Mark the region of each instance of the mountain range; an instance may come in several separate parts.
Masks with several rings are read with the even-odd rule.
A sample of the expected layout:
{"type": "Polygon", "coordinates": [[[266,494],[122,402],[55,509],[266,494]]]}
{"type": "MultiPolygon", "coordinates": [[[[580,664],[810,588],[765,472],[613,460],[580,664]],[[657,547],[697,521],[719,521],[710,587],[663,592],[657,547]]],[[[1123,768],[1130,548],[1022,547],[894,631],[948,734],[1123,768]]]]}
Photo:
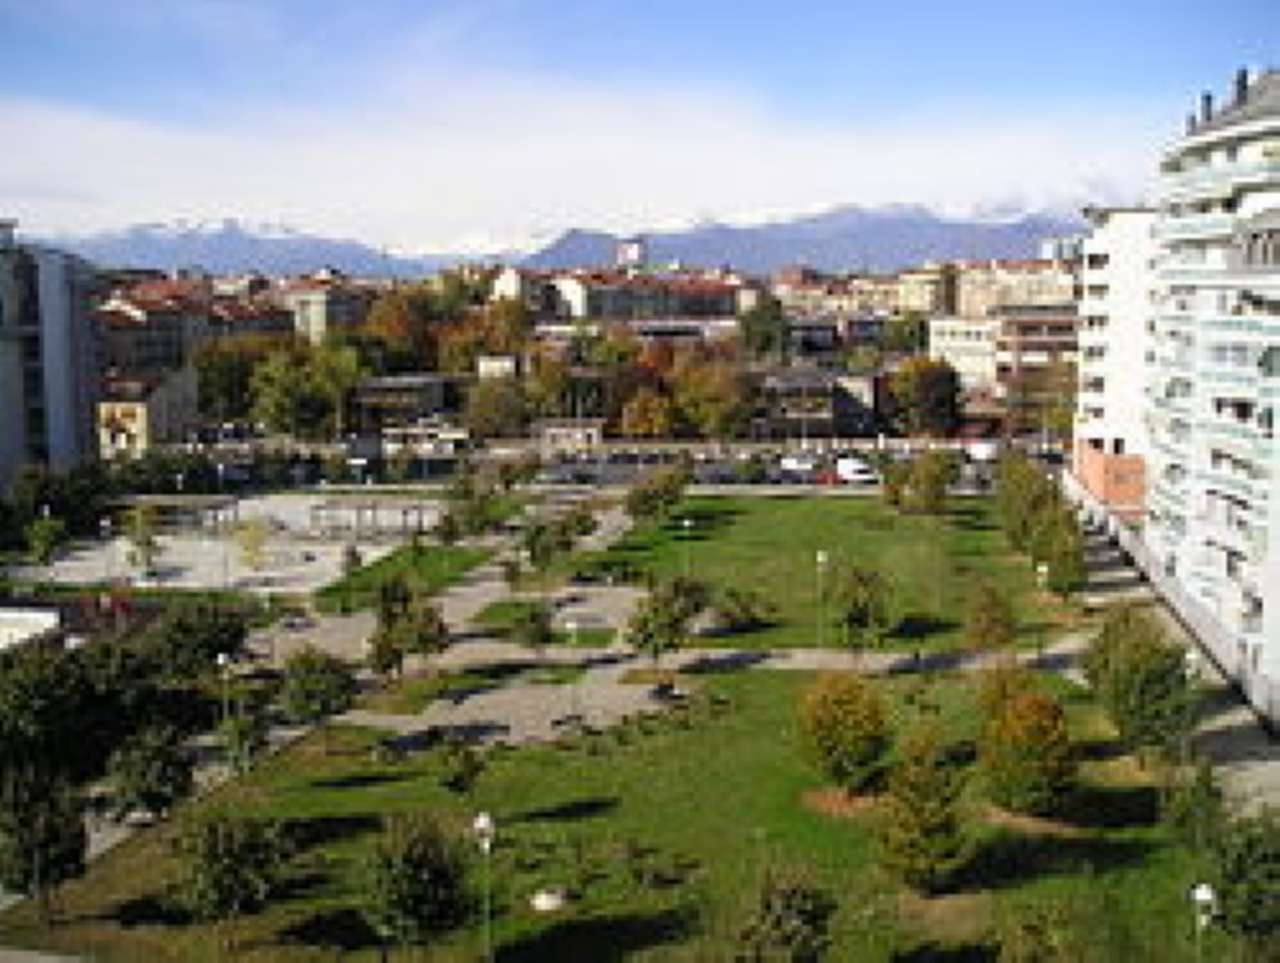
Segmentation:
{"type": "MultiPolygon", "coordinates": [[[[705,223],[682,229],[645,234],[652,263],[679,262],[688,266],[712,267],[727,264],[751,273],[767,273],[785,265],[802,264],[828,271],[891,270],[933,259],[1035,257],[1039,240],[1080,232],[1083,224],[1074,218],[1043,212],[1002,211],[999,217],[944,217],[922,206],[895,205],[878,208],[843,206],[821,213],[748,226],[705,223]]],[[[222,221],[153,223],[92,235],[51,238],[47,241],[106,267],[200,268],[218,274],[255,270],[274,275],[305,273],[328,265],[357,276],[419,276],[459,262],[496,261],[545,268],[606,265],[612,262],[616,235],[573,228],[534,253],[496,252],[490,255],[435,253],[417,256],[391,255],[363,242],[318,236],[275,225],[255,225],[228,218],[222,221]]]]}

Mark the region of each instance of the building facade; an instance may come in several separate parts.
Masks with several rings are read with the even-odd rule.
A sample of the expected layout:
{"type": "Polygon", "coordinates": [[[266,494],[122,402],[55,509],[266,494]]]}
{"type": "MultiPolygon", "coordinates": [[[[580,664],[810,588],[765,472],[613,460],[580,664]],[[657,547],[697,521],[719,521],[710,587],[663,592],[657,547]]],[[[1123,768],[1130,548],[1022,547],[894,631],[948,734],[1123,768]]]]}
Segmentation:
{"type": "Polygon", "coordinates": [[[963,390],[967,392],[993,392],[996,386],[996,341],[1000,326],[997,320],[946,317],[929,321],[928,349],[930,358],[946,361],[957,373],[963,390]]]}
{"type": "Polygon", "coordinates": [[[96,271],[87,262],[64,252],[16,242],[13,221],[0,222],[0,489],[7,487],[22,464],[35,463],[63,471],[96,454],[95,411],[99,386],[100,345],[89,302],[99,280],[96,271]]]}
{"type": "Polygon", "coordinates": [[[1082,243],[1078,300],[1077,402],[1074,427],[1073,466],[1077,479],[1104,504],[1125,517],[1140,517],[1145,503],[1145,458],[1148,448],[1144,411],[1146,363],[1151,344],[1149,329],[1152,322],[1152,275],[1157,251],[1153,234],[1156,212],[1150,208],[1090,208],[1084,212],[1091,229],[1082,243]]]}
{"type": "Polygon", "coordinates": [[[1240,682],[1248,693],[1260,685],[1280,686],[1280,449],[1275,438],[1275,414],[1280,401],[1280,72],[1272,71],[1253,79],[1241,71],[1226,107],[1215,112],[1211,95],[1204,95],[1199,113],[1189,118],[1186,134],[1163,153],[1160,207],[1155,227],[1160,253],[1155,279],[1154,355],[1148,386],[1147,411],[1152,436],[1145,541],[1163,570],[1204,610],[1230,639],[1240,682]]]}

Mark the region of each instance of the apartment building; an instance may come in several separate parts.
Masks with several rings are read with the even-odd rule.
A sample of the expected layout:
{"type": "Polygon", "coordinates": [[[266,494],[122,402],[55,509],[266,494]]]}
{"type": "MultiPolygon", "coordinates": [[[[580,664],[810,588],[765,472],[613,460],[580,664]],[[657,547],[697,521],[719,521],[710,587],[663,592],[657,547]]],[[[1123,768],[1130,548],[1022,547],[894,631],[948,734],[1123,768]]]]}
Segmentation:
{"type": "Polygon", "coordinates": [[[1074,300],[1076,282],[1074,263],[1069,261],[1033,259],[1017,260],[970,261],[958,264],[956,270],[956,314],[968,318],[985,318],[996,308],[1008,305],[1043,305],[1060,304],[1074,300]]]}
{"type": "Polygon", "coordinates": [[[1280,400],[1280,71],[1253,77],[1241,70],[1226,105],[1215,111],[1212,94],[1205,94],[1185,133],[1163,153],[1161,196],[1154,230],[1161,249],[1155,276],[1154,356],[1146,401],[1151,435],[1148,507],[1144,537],[1159,565],[1229,638],[1234,670],[1247,693],[1280,692],[1280,450],[1275,437],[1275,412],[1280,400]]]}
{"type": "Polygon", "coordinates": [[[332,269],[325,269],[312,275],[287,282],[278,293],[279,302],[293,314],[294,330],[313,344],[322,344],[330,332],[354,329],[364,322],[372,302],[370,293],[352,284],[342,273],[332,269]]]}
{"type": "Polygon", "coordinates": [[[1001,325],[998,320],[946,317],[929,320],[928,350],[930,358],[946,361],[957,372],[963,390],[972,393],[989,393],[995,391],[997,376],[996,344],[1001,325]]]}
{"type": "Polygon", "coordinates": [[[1017,433],[1050,429],[1049,419],[1061,412],[1069,419],[1070,413],[1062,407],[1069,397],[1078,351],[1076,304],[1072,301],[1057,303],[999,305],[991,309],[990,316],[996,323],[996,397],[1003,401],[1009,430],[1017,433]]]}
{"type": "Polygon", "coordinates": [[[22,464],[38,463],[65,470],[96,453],[94,417],[99,385],[99,342],[89,303],[98,281],[97,273],[89,263],[64,252],[16,241],[16,221],[0,220],[0,489],[7,487],[22,464]]]}
{"type": "Polygon", "coordinates": [[[1144,420],[1145,372],[1150,343],[1149,327],[1152,322],[1152,276],[1157,250],[1152,231],[1156,216],[1154,208],[1087,208],[1083,213],[1091,228],[1082,242],[1078,299],[1077,402],[1074,427],[1073,470],[1076,477],[1097,499],[1123,517],[1140,518],[1145,505],[1145,458],[1148,447],[1144,420]]]}

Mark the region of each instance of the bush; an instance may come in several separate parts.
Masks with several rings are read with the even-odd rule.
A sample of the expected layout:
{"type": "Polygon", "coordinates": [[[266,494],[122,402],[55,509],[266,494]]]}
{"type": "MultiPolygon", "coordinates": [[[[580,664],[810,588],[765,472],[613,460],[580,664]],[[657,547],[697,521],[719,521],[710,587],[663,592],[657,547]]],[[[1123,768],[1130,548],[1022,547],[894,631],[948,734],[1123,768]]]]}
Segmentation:
{"type": "Polygon", "coordinates": [[[925,892],[936,892],[944,887],[967,858],[969,846],[966,831],[961,821],[958,802],[963,783],[947,762],[940,737],[931,726],[916,731],[903,742],[902,760],[891,774],[877,829],[881,863],[885,870],[912,888],[925,892]]]}
{"type": "Polygon", "coordinates": [[[209,920],[223,919],[262,908],[275,887],[288,850],[280,824],[275,821],[249,817],[213,809],[194,815],[183,827],[174,847],[184,863],[183,891],[188,906],[197,917],[209,920]]]}
{"type": "Polygon", "coordinates": [[[462,847],[447,835],[433,819],[423,814],[397,814],[384,818],[383,834],[365,861],[365,913],[372,927],[386,939],[405,945],[422,941],[430,935],[449,929],[464,918],[467,906],[465,886],[466,867],[462,847]]]}
{"type": "Polygon", "coordinates": [[[827,893],[800,875],[780,873],[771,870],[766,872],[754,909],[737,936],[737,948],[732,959],[738,963],[815,963],[824,956],[830,944],[828,932],[830,919],[837,906],[827,893]]]}
{"type": "Polygon", "coordinates": [[[728,585],[713,591],[711,607],[716,623],[720,630],[730,633],[747,632],[767,625],[774,614],[774,609],[762,593],[754,589],[728,585]]]}
{"type": "Polygon", "coordinates": [[[979,753],[979,764],[990,798],[999,805],[1018,812],[1040,814],[1051,811],[1070,787],[1076,772],[1064,712],[1056,701],[1040,693],[1030,690],[1012,693],[984,726],[979,753]]]}
{"type": "Polygon", "coordinates": [[[1280,809],[1268,806],[1255,815],[1233,818],[1221,829],[1210,850],[1211,882],[1217,892],[1219,921],[1225,931],[1242,939],[1259,960],[1276,958],[1266,953],[1280,949],[1280,809]]]}
{"type": "Polygon", "coordinates": [[[165,816],[175,803],[190,793],[193,786],[193,759],[179,732],[166,725],[142,730],[119,747],[110,759],[108,770],[114,786],[115,806],[118,819],[137,809],[160,816],[165,816]]]}
{"type": "Polygon", "coordinates": [[[990,582],[982,582],[976,586],[970,599],[966,615],[965,630],[966,639],[973,645],[981,647],[1002,648],[1012,644],[1016,636],[1017,622],[1007,595],[990,582]]]}
{"type": "Polygon", "coordinates": [[[883,699],[870,682],[853,673],[829,673],[821,676],[804,692],[800,705],[800,725],[811,749],[826,773],[850,793],[867,785],[878,772],[890,742],[883,699]]]}

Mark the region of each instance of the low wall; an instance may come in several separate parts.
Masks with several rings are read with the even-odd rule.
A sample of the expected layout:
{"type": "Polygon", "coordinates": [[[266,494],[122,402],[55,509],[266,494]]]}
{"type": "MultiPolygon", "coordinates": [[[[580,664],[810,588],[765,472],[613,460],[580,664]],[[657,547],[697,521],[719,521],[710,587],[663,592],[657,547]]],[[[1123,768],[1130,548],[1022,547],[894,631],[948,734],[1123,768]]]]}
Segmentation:
{"type": "Polygon", "coordinates": [[[1168,607],[1196,640],[1204,653],[1211,658],[1223,675],[1235,683],[1248,703],[1271,728],[1280,727],[1280,680],[1251,672],[1241,643],[1220,623],[1207,607],[1189,593],[1174,579],[1167,577],[1137,530],[1126,524],[1087,490],[1079,480],[1069,472],[1062,472],[1063,494],[1081,509],[1093,526],[1106,531],[1110,538],[1127,555],[1168,607]]]}

